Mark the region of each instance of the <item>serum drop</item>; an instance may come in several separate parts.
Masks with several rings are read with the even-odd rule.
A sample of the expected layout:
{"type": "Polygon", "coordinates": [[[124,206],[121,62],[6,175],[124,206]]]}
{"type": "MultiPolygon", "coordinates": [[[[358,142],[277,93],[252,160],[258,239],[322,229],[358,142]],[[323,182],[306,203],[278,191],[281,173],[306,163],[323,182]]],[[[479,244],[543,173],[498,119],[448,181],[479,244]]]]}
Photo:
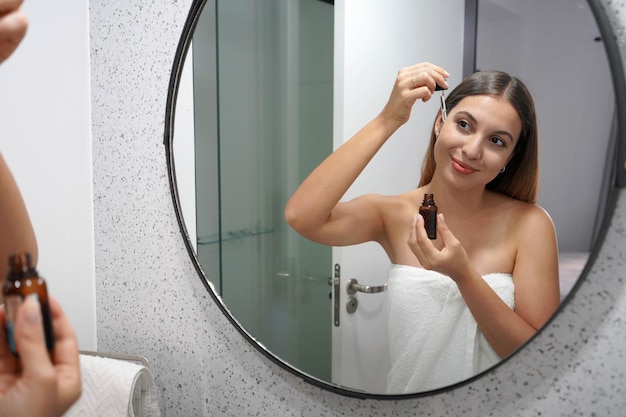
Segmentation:
{"type": "Polygon", "coordinates": [[[424,194],[424,199],[419,209],[419,213],[424,219],[424,225],[429,239],[433,240],[437,238],[436,230],[437,220],[437,215],[438,209],[435,203],[434,199],[434,195],[431,193],[424,194]]]}
{"type": "Polygon", "coordinates": [[[13,354],[17,355],[14,337],[15,325],[15,320],[18,309],[27,296],[36,296],[41,307],[42,318],[47,349],[50,351],[54,348],[54,340],[51,317],[48,298],[47,287],[44,279],[39,276],[37,270],[32,264],[31,254],[27,253],[20,253],[9,257],[9,272],[3,288],[6,316],[6,329],[10,348],[13,354]]]}

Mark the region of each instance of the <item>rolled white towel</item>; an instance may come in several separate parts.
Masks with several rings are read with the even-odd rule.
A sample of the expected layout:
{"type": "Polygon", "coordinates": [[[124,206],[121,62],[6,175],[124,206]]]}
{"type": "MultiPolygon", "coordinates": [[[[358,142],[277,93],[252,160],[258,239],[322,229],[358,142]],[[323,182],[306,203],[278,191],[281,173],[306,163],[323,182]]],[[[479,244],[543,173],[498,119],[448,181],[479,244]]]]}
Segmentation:
{"type": "Polygon", "coordinates": [[[124,360],[80,354],[80,361],[82,384],[82,393],[80,398],[68,411],[65,415],[66,417],[83,416],[106,417],[158,417],[160,413],[154,380],[149,368],[140,364],[124,360]]]}

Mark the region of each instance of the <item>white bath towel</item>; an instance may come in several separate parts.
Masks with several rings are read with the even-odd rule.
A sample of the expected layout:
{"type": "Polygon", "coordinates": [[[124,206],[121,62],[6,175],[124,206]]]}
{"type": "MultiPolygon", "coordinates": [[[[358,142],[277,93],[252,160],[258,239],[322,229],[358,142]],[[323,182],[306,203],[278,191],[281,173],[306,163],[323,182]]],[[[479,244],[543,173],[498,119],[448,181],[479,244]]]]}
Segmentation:
{"type": "MultiPolygon", "coordinates": [[[[387,393],[415,393],[441,388],[460,382],[490,367],[500,360],[478,328],[476,322],[464,301],[455,283],[451,278],[433,271],[402,265],[391,265],[388,279],[389,341],[391,368],[387,380],[387,393]]],[[[496,292],[510,308],[514,310],[514,286],[511,274],[490,274],[482,277],[496,292]]]]}
{"type": "Polygon", "coordinates": [[[64,416],[69,417],[80,416],[101,417],[158,417],[160,413],[153,376],[147,367],[130,361],[80,354],[80,360],[82,383],[82,393],[79,399],[64,416]]]}

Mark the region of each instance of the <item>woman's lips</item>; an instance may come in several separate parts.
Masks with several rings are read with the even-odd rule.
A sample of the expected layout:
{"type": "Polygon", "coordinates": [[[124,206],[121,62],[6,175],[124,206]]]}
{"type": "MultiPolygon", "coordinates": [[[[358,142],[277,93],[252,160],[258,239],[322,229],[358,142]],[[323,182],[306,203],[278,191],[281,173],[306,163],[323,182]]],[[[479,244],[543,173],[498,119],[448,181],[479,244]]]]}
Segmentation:
{"type": "Polygon", "coordinates": [[[469,166],[464,164],[456,159],[453,158],[451,159],[452,163],[452,167],[459,173],[464,175],[468,175],[471,174],[476,171],[476,170],[469,166]]]}

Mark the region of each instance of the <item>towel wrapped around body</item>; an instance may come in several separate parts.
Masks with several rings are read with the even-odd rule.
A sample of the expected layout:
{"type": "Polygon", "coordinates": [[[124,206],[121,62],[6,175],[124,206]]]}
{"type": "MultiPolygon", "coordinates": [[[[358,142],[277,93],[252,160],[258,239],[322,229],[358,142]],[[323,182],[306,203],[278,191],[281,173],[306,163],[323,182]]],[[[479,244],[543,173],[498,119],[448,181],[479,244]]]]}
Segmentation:
{"type": "MultiPolygon", "coordinates": [[[[387,378],[387,393],[394,394],[421,392],[445,387],[467,379],[497,363],[500,359],[480,331],[455,282],[450,278],[437,272],[420,268],[402,265],[392,265],[389,274],[388,284],[389,342],[391,369],[387,378]]],[[[511,274],[496,273],[482,276],[487,283],[511,309],[514,309],[514,284],[511,274]]]]}

